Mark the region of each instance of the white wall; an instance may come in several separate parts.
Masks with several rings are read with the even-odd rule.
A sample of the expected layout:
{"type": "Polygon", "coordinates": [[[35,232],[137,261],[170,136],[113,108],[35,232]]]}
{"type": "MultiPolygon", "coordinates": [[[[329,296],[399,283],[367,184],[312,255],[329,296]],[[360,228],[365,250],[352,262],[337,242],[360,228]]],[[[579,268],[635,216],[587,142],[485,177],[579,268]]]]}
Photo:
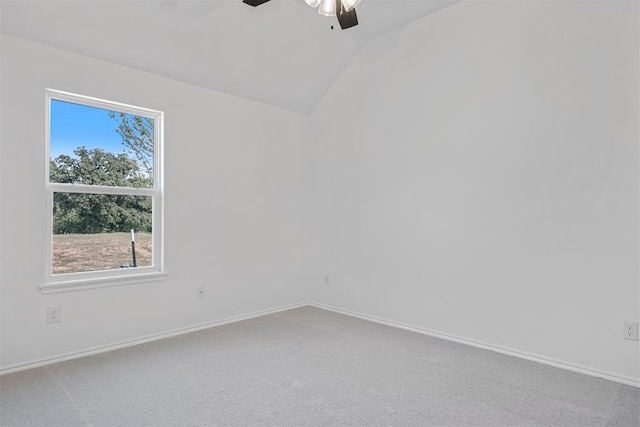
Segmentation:
{"type": "Polygon", "coordinates": [[[639,343],[622,340],[622,321],[638,319],[638,242],[639,238],[638,183],[638,5],[637,1],[546,2],[464,1],[368,43],[310,117],[307,159],[312,181],[308,208],[317,225],[314,239],[317,282],[311,299],[330,305],[484,343],[638,381],[639,343]],[[321,286],[321,273],[331,273],[332,287],[321,286]]]}
{"type": "Polygon", "coordinates": [[[0,369],[33,361],[256,311],[298,302],[306,296],[300,285],[302,180],[300,142],[306,117],[119,66],[4,36],[1,41],[1,204],[1,336],[0,369]],[[166,267],[170,275],[165,282],[45,295],[37,288],[44,281],[45,213],[45,101],[44,88],[52,88],[165,111],[166,206],[165,215],[166,267]],[[46,324],[46,306],[61,305],[62,323],[46,324]],[[207,299],[196,301],[195,286],[207,286],[207,299]]]}

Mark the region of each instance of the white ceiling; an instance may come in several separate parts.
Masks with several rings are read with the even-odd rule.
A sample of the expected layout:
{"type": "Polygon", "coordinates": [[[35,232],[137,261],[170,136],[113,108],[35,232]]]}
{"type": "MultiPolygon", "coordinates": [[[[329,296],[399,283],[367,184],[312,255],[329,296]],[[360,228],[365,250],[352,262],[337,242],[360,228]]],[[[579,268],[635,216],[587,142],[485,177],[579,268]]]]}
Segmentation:
{"type": "Polygon", "coordinates": [[[371,39],[461,0],[363,0],[357,8],[359,26],[342,31],[335,19],[319,15],[301,0],[273,0],[256,8],[245,5],[239,0],[0,0],[0,31],[6,34],[108,61],[289,110],[309,114],[365,43],[371,39]]]}

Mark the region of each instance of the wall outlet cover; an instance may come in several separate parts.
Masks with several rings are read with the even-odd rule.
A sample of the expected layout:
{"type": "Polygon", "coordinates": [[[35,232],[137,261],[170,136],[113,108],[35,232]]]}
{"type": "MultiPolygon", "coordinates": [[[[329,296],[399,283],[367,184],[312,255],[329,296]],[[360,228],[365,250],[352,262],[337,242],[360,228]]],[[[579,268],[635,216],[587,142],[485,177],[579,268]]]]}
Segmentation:
{"type": "Polygon", "coordinates": [[[623,337],[625,339],[631,340],[638,341],[638,323],[636,322],[624,322],[623,337]]]}
{"type": "Polygon", "coordinates": [[[61,314],[60,306],[56,306],[54,307],[47,307],[47,323],[55,323],[60,322],[61,314]]]}

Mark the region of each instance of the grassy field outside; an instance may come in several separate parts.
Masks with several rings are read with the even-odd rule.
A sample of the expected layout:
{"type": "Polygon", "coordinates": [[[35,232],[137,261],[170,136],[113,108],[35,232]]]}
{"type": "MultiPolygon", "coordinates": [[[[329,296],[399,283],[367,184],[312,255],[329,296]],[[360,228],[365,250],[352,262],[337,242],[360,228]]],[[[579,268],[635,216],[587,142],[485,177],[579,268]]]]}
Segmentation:
{"type": "MultiPolygon", "coordinates": [[[[121,264],[132,264],[131,233],[98,233],[96,234],[53,234],[52,269],[53,274],[64,274],[68,273],[120,269],[121,264]]],[[[135,233],[137,267],[152,266],[152,233],[135,233]]]]}

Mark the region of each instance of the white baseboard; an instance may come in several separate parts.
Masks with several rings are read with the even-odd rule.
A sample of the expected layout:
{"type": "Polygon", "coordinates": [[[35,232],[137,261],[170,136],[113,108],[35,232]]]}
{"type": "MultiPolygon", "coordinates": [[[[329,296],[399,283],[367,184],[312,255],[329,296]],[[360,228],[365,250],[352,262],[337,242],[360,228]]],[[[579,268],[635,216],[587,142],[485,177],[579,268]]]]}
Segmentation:
{"type": "Polygon", "coordinates": [[[52,357],[39,359],[27,362],[0,368],[0,376],[70,360],[120,349],[214,327],[276,313],[304,306],[311,306],[386,325],[483,349],[551,366],[640,388],[640,380],[565,362],[548,358],[538,355],[502,347],[439,332],[403,323],[385,319],[314,302],[300,302],[292,304],[231,317],[215,321],[146,336],[139,338],[52,357]]]}
{"type": "Polygon", "coordinates": [[[84,357],[98,354],[133,346],[193,332],[244,320],[280,312],[308,305],[310,304],[306,302],[301,302],[273,308],[226,318],[216,321],[204,323],[192,326],[149,335],[140,338],[118,342],[110,345],[96,347],[53,357],[44,358],[0,368],[0,376],[26,370],[84,357]]]}
{"type": "Polygon", "coordinates": [[[562,361],[556,360],[538,355],[498,346],[478,341],[468,339],[415,326],[364,314],[331,306],[325,304],[313,302],[309,302],[309,305],[319,308],[362,319],[426,335],[491,351],[559,368],[632,386],[640,388],[640,379],[623,376],[608,372],[577,365],[562,361]]]}

